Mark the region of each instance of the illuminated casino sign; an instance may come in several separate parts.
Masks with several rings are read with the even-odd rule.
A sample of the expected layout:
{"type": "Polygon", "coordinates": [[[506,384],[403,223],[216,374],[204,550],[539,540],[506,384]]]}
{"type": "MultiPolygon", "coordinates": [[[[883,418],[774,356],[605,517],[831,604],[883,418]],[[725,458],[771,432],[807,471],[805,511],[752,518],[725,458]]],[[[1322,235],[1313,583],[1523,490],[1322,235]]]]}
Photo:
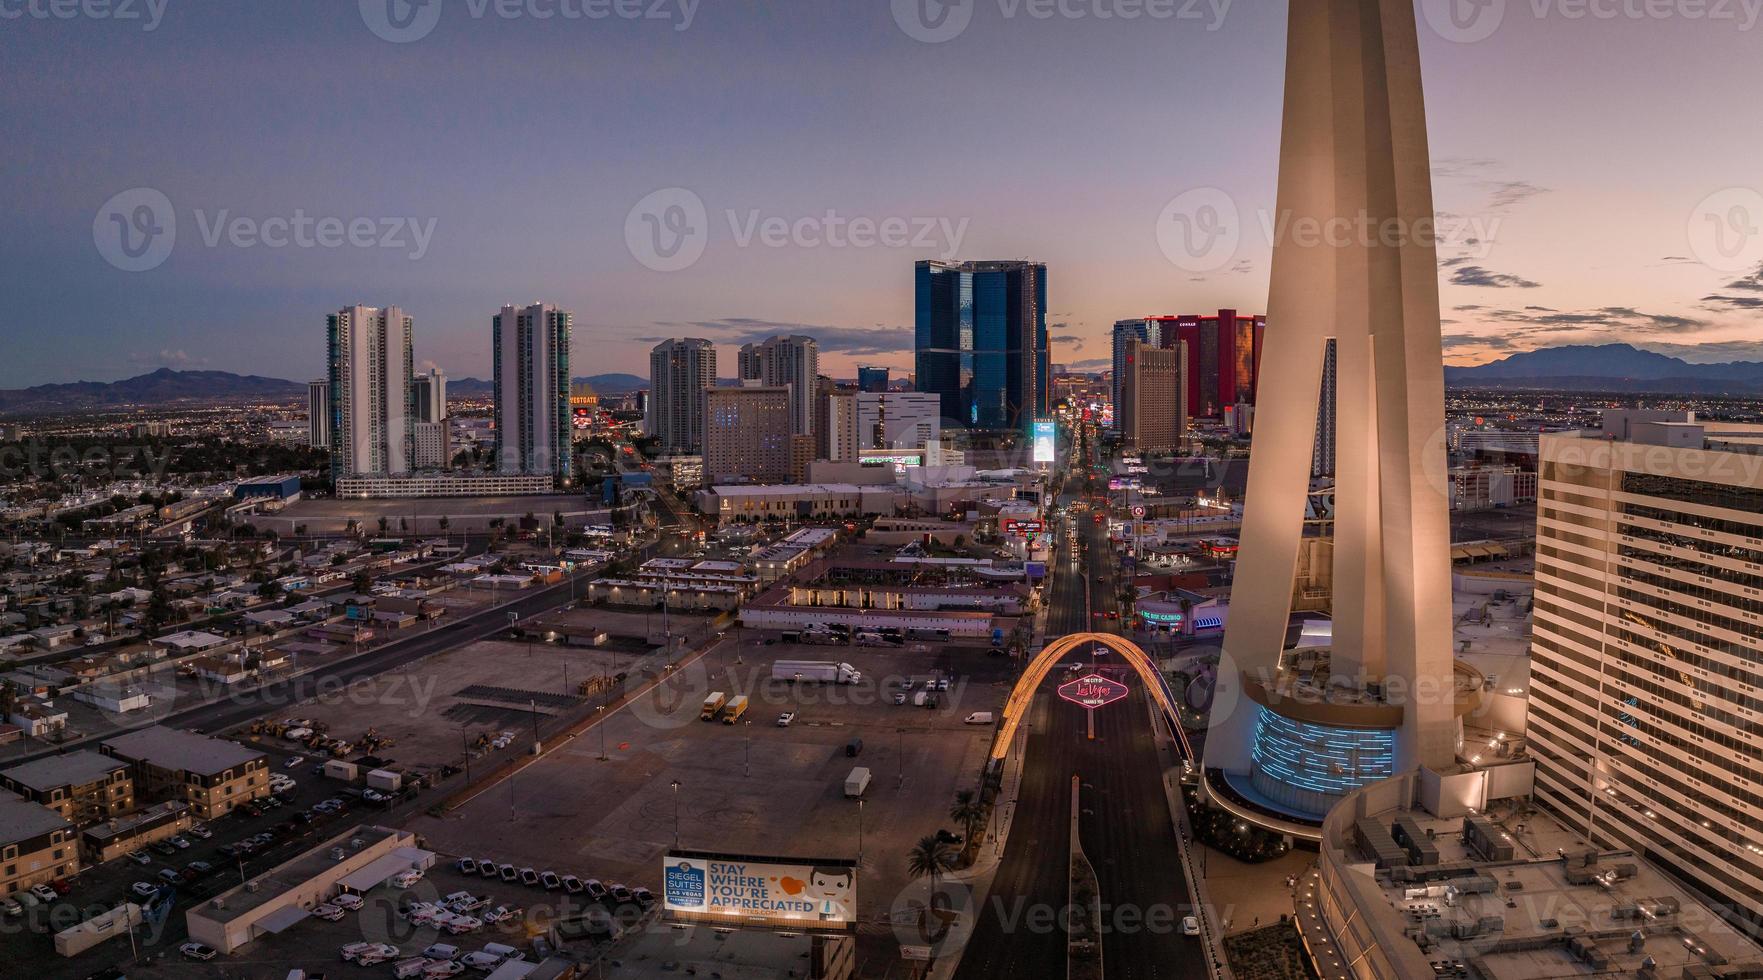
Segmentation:
{"type": "Polygon", "coordinates": [[[1090,674],[1060,686],[1057,690],[1058,696],[1064,700],[1093,710],[1124,698],[1130,693],[1124,684],[1096,674],[1090,674]]]}
{"type": "Polygon", "coordinates": [[[1029,536],[1044,533],[1044,523],[1037,519],[1026,519],[1005,517],[1001,521],[1000,530],[1002,534],[1007,535],[1029,536]]]}

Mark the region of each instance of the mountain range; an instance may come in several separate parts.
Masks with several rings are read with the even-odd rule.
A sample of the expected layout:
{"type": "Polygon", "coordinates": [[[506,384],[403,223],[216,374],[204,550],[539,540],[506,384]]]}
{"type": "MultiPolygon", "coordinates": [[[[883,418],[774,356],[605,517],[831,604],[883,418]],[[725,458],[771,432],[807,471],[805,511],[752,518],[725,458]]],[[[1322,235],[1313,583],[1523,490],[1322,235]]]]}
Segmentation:
{"type": "Polygon", "coordinates": [[[1747,361],[1696,363],[1623,344],[1577,345],[1537,349],[1473,367],[1445,367],[1445,380],[1448,386],[1607,392],[1752,395],[1763,393],[1763,362],[1747,361]]]}
{"type": "MultiPolygon", "coordinates": [[[[255,402],[285,402],[305,399],[308,386],[304,382],[219,371],[184,371],[162,368],[150,373],[114,382],[78,382],[42,385],[21,389],[0,389],[0,415],[112,410],[146,406],[191,405],[255,402]]],[[[648,386],[647,380],[634,375],[614,373],[574,379],[588,384],[601,394],[619,394],[648,386]]],[[[463,377],[449,381],[449,393],[465,396],[489,396],[494,389],[489,381],[463,377]]]]}

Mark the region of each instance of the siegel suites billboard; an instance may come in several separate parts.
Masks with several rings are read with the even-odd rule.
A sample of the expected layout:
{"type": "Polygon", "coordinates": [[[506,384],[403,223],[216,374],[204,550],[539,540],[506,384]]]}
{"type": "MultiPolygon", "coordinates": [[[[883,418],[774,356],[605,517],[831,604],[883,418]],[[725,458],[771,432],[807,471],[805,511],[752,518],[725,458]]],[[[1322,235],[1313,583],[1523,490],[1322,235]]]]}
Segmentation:
{"type": "Polygon", "coordinates": [[[851,861],[804,861],[781,858],[760,858],[694,853],[670,853],[663,858],[663,909],[679,917],[827,929],[845,930],[853,924],[856,908],[855,868],[851,861]]]}

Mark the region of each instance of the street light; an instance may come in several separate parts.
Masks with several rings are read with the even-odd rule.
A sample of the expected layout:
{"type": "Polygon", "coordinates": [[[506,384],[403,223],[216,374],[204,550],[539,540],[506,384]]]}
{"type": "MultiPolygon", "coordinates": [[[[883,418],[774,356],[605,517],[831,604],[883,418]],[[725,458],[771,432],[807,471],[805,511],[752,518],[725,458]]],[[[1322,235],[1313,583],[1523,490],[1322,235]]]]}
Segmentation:
{"type": "Polygon", "coordinates": [[[675,851],[679,850],[680,840],[679,792],[682,783],[675,778],[670,784],[673,791],[674,811],[674,839],[673,843],[675,851]]]}
{"type": "Polygon", "coordinates": [[[608,761],[608,757],[606,747],[606,726],[605,719],[602,713],[606,710],[606,705],[602,704],[596,708],[596,715],[600,716],[596,726],[600,729],[601,742],[600,761],[608,761]]]}
{"type": "Polygon", "coordinates": [[[860,797],[858,800],[859,825],[858,854],[858,865],[861,866],[863,862],[864,836],[864,823],[863,821],[865,801],[860,797]]]}

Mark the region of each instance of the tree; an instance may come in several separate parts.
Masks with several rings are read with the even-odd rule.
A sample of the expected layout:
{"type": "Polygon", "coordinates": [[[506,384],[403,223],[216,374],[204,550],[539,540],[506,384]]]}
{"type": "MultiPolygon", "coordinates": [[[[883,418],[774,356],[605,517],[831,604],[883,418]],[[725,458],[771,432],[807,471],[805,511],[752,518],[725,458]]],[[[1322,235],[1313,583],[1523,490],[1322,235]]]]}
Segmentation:
{"type": "Polygon", "coordinates": [[[352,590],[358,594],[367,594],[372,589],[373,579],[365,570],[356,572],[352,580],[352,590]]]}
{"type": "Polygon", "coordinates": [[[962,825],[969,846],[973,846],[976,829],[981,826],[986,817],[986,809],[972,790],[961,790],[956,793],[948,814],[951,819],[962,825]]]}
{"type": "Polygon", "coordinates": [[[932,834],[919,839],[907,855],[909,879],[929,878],[933,892],[938,875],[946,871],[953,858],[949,845],[932,834]]]}

